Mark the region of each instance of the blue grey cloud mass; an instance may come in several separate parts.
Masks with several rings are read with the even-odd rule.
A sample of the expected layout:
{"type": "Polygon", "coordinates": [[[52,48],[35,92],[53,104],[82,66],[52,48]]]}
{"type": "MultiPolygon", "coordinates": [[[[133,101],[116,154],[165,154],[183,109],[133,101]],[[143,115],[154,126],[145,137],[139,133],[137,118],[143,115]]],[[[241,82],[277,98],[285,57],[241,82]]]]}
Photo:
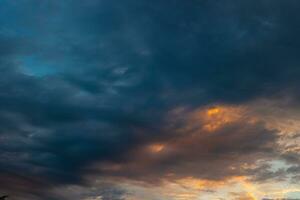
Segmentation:
{"type": "MultiPolygon", "coordinates": [[[[0,186],[0,192],[9,193],[19,199],[45,199],[53,200],[59,198],[49,192],[49,188],[71,184],[87,186],[91,183],[84,177],[91,175],[102,177],[111,176],[150,182],[157,181],[169,171],[174,171],[178,177],[191,176],[208,179],[218,179],[233,175],[250,174],[258,181],[271,174],[259,171],[228,171],[220,167],[268,156],[279,156],[276,148],[277,132],[266,128],[262,122],[251,124],[239,121],[209,136],[197,137],[195,142],[173,145],[178,149],[165,159],[150,158],[152,164],[145,167],[143,156],[132,152],[154,142],[172,142],[181,137],[172,129],[165,130],[166,118],[171,110],[181,107],[187,107],[191,110],[219,104],[242,105],[263,98],[274,100],[288,99],[288,107],[299,107],[300,61],[299,57],[300,45],[300,16],[299,12],[300,2],[296,0],[247,0],[243,1],[199,0],[155,0],[151,1],[143,0],[63,0],[1,0],[0,5],[0,186]],[[136,167],[116,171],[94,170],[94,164],[107,162],[123,165],[134,162],[136,167]],[[199,152],[207,152],[206,156],[199,156],[199,152]]],[[[123,189],[105,186],[100,192],[105,199],[125,199],[123,189]]],[[[299,159],[289,161],[290,155],[283,155],[288,162],[299,163],[299,159]]],[[[288,169],[298,176],[297,168],[288,169]]]]}

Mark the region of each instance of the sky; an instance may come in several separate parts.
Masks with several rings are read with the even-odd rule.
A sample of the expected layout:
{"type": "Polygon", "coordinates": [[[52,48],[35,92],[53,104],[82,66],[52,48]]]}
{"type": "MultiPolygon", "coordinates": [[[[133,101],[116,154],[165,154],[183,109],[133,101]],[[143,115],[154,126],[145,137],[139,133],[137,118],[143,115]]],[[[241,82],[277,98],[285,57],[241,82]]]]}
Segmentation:
{"type": "Polygon", "coordinates": [[[9,195],[9,200],[265,200],[300,199],[300,53],[300,0],[85,0],[0,0],[0,195],[9,195]]]}

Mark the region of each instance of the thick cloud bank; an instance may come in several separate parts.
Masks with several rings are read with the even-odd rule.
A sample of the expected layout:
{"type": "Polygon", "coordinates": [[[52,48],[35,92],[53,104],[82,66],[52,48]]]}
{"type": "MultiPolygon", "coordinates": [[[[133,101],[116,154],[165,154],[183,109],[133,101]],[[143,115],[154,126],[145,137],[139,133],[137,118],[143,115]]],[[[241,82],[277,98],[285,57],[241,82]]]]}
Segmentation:
{"type": "MultiPolygon", "coordinates": [[[[243,176],[254,182],[290,179],[294,184],[300,177],[299,145],[291,143],[291,137],[298,142],[299,136],[294,129],[284,136],[283,128],[265,115],[281,120],[277,109],[284,107],[296,117],[299,109],[300,62],[299,55],[300,45],[299,12],[300,2],[296,0],[247,0],[243,1],[195,0],[148,1],[144,0],[96,0],[76,1],[2,0],[0,7],[0,192],[9,193],[17,199],[95,199],[100,196],[102,200],[125,199],[132,194],[111,182],[116,179],[121,182],[136,181],[141,184],[162,184],[165,180],[174,181],[192,177],[199,180],[218,181],[243,176]],[[285,167],[274,170],[270,163],[274,158],[286,163],[285,167]],[[267,112],[255,109],[263,107],[261,99],[277,104],[266,104],[267,112]],[[95,179],[104,180],[110,183],[95,183],[95,179]],[[73,190],[79,193],[75,196],[69,195],[73,190]]],[[[236,199],[252,199],[246,194],[236,199]]],[[[285,118],[289,120],[291,114],[287,113],[285,118]]]]}

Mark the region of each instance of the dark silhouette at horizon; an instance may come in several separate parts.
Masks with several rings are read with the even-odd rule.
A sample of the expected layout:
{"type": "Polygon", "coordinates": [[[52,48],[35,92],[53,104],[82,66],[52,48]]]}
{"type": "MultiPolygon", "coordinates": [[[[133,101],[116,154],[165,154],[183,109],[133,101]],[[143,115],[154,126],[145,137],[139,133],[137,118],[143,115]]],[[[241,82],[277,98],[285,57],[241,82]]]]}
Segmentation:
{"type": "Polygon", "coordinates": [[[5,196],[1,196],[0,199],[0,200],[4,200],[9,197],[8,196],[8,195],[3,195],[5,196]]]}

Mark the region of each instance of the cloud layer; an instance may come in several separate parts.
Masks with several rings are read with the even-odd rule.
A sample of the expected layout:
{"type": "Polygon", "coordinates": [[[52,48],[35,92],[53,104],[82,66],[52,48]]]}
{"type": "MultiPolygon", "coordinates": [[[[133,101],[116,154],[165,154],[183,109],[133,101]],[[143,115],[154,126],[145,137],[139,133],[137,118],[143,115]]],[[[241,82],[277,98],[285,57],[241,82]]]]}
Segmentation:
{"type": "MultiPolygon", "coordinates": [[[[139,184],[163,185],[165,181],[174,182],[191,178],[203,181],[245,180],[258,183],[287,181],[295,184],[299,178],[300,167],[297,124],[299,120],[299,98],[298,91],[300,71],[299,49],[300,45],[298,24],[300,19],[298,12],[300,2],[293,0],[284,1],[274,0],[248,0],[241,2],[212,0],[170,1],[122,0],[50,1],[26,0],[17,1],[3,0],[0,4],[0,121],[0,192],[12,194],[17,200],[38,199],[128,199],[135,194],[129,192],[131,180],[139,184]],[[75,197],[66,193],[72,193],[72,187],[78,187],[79,194],[75,197]]],[[[253,197],[243,191],[227,198],[248,199],[253,197]]],[[[144,199],[155,199],[144,194],[144,199]]]]}

